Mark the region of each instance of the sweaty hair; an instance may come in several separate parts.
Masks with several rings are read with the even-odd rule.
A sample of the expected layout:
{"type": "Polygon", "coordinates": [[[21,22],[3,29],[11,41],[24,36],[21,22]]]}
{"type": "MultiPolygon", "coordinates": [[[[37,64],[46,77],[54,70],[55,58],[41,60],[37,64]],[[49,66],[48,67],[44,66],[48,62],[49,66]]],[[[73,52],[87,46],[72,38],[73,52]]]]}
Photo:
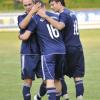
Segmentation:
{"type": "Polygon", "coordinates": [[[62,6],[65,6],[65,1],[63,0],[49,0],[49,3],[54,1],[57,2],[61,2],[62,6]]]}

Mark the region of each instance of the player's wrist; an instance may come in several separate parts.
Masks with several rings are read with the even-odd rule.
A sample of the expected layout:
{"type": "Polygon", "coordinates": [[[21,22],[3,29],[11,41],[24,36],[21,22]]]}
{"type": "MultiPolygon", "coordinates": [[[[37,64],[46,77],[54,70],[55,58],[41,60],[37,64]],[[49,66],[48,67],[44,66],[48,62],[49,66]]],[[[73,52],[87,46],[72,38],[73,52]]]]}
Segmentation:
{"type": "Polygon", "coordinates": [[[33,16],[36,12],[37,11],[30,11],[30,15],[33,16]]]}
{"type": "Polygon", "coordinates": [[[44,19],[47,19],[49,17],[46,15],[44,15],[44,19]]]}

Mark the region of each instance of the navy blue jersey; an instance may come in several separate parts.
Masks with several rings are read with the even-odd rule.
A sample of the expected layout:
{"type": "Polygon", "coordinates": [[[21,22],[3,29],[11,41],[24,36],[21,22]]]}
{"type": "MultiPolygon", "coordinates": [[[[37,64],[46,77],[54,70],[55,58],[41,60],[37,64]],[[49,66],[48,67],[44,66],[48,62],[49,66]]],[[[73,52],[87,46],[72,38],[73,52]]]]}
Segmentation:
{"type": "Polygon", "coordinates": [[[59,17],[59,21],[64,23],[65,25],[65,27],[62,31],[64,35],[64,39],[66,47],[67,46],[81,46],[81,44],[79,36],[78,23],[75,13],[67,9],[64,9],[64,11],[60,13],[59,17]]]}
{"type": "MultiPolygon", "coordinates": [[[[21,48],[21,52],[20,50],[21,54],[40,54],[40,53],[39,49],[40,51],[39,46],[37,41],[37,37],[36,34],[31,34],[30,38],[28,40],[22,41],[21,48]]],[[[21,29],[19,26],[20,30],[20,34],[23,34],[26,30],[30,30],[28,31],[33,32],[31,28],[28,26],[31,26],[33,22],[33,20],[32,18],[30,22],[25,29],[21,29]]],[[[27,14],[23,14],[23,15],[18,16],[18,25],[19,25],[21,21],[25,18],[27,14]]]]}
{"type": "MultiPolygon", "coordinates": [[[[35,15],[33,18],[35,22],[34,24],[33,22],[33,26],[30,26],[34,28],[32,29],[35,30],[34,26],[36,26],[37,34],[40,47],[41,53],[41,54],[45,55],[50,54],[58,54],[65,53],[65,46],[63,41],[62,34],[59,32],[61,31],[59,31],[51,25],[45,20],[38,15],[35,15]]],[[[53,17],[51,18],[57,19],[57,15],[53,14],[54,13],[47,12],[48,16],[53,17]]]]}

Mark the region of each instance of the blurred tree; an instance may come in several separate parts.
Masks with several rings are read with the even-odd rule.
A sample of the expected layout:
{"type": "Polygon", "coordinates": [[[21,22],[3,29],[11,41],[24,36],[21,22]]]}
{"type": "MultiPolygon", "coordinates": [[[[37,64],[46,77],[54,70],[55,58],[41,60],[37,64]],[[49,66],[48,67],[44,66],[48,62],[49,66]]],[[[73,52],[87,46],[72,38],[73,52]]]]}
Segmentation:
{"type": "Polygon", "coordinates": [[[15,9],[18,9],[20,4],[22,0],[14,0],[14,5],[15,9]]]}

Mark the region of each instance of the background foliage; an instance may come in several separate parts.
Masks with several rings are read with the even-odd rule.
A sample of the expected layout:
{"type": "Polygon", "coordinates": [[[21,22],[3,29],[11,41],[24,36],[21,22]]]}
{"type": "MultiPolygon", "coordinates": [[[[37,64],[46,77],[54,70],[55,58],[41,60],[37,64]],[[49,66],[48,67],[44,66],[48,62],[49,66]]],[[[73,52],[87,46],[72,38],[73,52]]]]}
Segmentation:
{"type": "MultiPolygon", "coordinates": [[[[66,4],[66,6],[72,9],[87,9],[85,8],[92,9],[99,9],[100,7],[100,0],[65,0],[66,4]]],[[[16,3],[15,0],[0,0],[0,10],[1,12],[6,11],[13,11],[17,10],[18,11],[23,10],[22,4],[20,3],[16,3]]],[[[46,4],[47,2],[47,7],[49,7],[48,4],[48,0],[41,0],[44,1],[46,4]]]]}

